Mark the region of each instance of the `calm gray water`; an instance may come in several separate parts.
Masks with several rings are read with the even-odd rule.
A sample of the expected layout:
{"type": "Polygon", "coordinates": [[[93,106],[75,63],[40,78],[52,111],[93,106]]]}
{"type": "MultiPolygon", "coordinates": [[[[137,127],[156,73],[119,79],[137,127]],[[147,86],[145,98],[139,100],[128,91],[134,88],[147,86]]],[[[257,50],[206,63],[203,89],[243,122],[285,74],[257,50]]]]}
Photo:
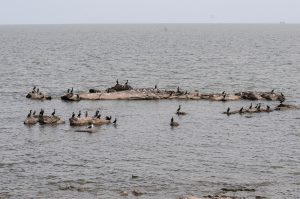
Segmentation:
{"type": "MultiPolygon", "coordinates": [[[[92,88],[104,89],[114,84],[117,78],[124,83],[128,79],[132,87],[153,87],[156,83],[161,88],[174,89],[179,85],[184,89],[211,92],[254,90],[267,91],[274,89],[285,94],[289,103],[300,104],[300,25],[33,25],[29,26],[0,26],[0,118],[2,122],[0,129],[0,197],[9,198],[121,198],[119,191],[129,191],[136,188],[146,193],[138,198],[158,198],[175,199],[184,195],[192,195],[201,196],[219,193],[221,188],[240,186],[254,188],[256,192],[240,192],[227,194],[249,198],[260,196],[271,198],[300,198],[300,110],[294,110],[269,113],[253,114],[251,118],[238,115],[228,117],[220,113],[229,106],[234,109],[249,105],[250,101],[234,102],[184,101],[83,101],[75,103],[67,103],[58,99],[66,89],[73,87],[77,91],[83,91],[92,88]],[[69,126],[68,121],[65,125],[24,127],[23,122],[30,109],[38,110],[43,107],[48,115],[56,108],[57,115],[63,116],[67,120],[73,111],[88,110],[91,114],[100,107],[101,115],[110,115],[119,119],[117,129],[111,125],[98,127],[96,133],[92,134],[74,132],[77,128],[69,126]],[[55,99],[43,102],[26,99],[25,95],[35,84],[43,91],[52,95],[55,99]],[[180,103],[188,115],[179,117],[173,115],[180,103]],[[172,116],[181,124],[178,128],[171,129],[168,122],[172,116]],[[132,179],[131,175],[138,175],[137,179],[132,179]],[[80,192],[76,188],[84,188],[80,192]],[[68,186],[72,188],[64,190],[68,186]]],[[[261,102],[273,106],[276,102],[261,102]]],[[[136,198],[130,194],[127,198],[136,198]]]]}

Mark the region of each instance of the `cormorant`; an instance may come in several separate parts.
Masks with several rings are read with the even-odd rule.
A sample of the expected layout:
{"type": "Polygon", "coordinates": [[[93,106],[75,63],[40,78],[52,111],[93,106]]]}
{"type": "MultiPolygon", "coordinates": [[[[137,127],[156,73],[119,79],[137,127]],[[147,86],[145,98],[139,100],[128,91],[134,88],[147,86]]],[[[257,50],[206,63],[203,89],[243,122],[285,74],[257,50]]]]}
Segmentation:
{"type": "Polygon", "coordinates": [[[155,89],[157,89],[157,85],[155,85],[155,89]]]}
{"type": "Polygon", "coordinates": [[[106,116],[106,120],[111,120],[111,116],[107,117],[109,116],[106,116]]]}
{"type": "Polygon", "coordinates": [[[260,111],[261,105],[259,104],[257,108],[258,111],[260,111]]]}
{"type": "Polygon", "coordinates": [[[250,104],[249,109],[252,109],[252,102],[251,105],[250,104]]]}
{"type": "Polygon", "coordinates": [[[88,111],[85,112],[85,117],[88,117],[88,111]]]}
{"type": "Polygon", "coordinates": [[[44,110],[42,108],[39,114],[41,115],[39,116],[43,116],[44,112],[44,110]]]}
{"type": "Polygon", "coordinates": [[[228,114],[229,114],[230,108],[229,106],[226,112],[228,114]]]}
{"type": "Polygon", "coordinates": [[[72,116],[73,119],[75,117],[75,113],[73,111],[72,116]]]}
{"type": "Polygon", "coordinates": [[[243,106],[239,111],[239,113],[242,113],[243,110],[243,106]]]}
{"type": "Polygon", "coordinates": [[[180,104],[176,112],[179,112],[181,108],[181,106],[180,104]]]}
{"type": "Polygon", "coordinates": [[[101,118],[101,114],[99,114],[96,116],[99,120],[101,118]]]}
{"type": "Polygon", "coordinates": [[[115,121],[114,119],[113,124],[116,124],[117,122],[117,118],[115,118],[115,121]]]}
{"type": "Polygon", "coordinates": [[[35,116],[36,112],[35,110],[34,110],[32,115],[35,116]]]}
{"type": "Polygon", "coordinates": [[[52,111],[52,116],[56,115],[55,114],[55,108],[53,112],[52,111]]]}
{"type": "Polygon", "coordinates": [[[73,93],[73,88],[72,86],[70,93],[73,93]]]}
{"type": "Polygon", "coordinates": [[[99,111],[98,109],[95,113],[94,117],[97,117],[99,113],[99,111]]]}
{"type": "Polygon", "coordinates": [[[128,79],[125,84],[126,85],[128,85],[128,79]]]}
{"type": "Polygon", "coordinates": [[[68,88],[67,93],[70,93],[70,89],[69,90],[68,88]]]}
{"type": "Polygon", "coordinates": [[[81,112],[80,110],[77,116],[80,118],[81,114],[81,112]]]}
{"type": "Polygon", "coordinates": [[[174,122],[174,118],[172,117],[171,119],[170,126],[175,127],[180,125],[176,122],[174,122]]]}
{"type": "Polygon", "coordinates": [[[30,110],[29,114],[27,116],[28,118],[32,116],[31,115],[32,110],[30,110]]]}
{"type": "Polygon", "coordinates": [[[119,85],[118,79],[117,78],[116,84],[119,85]]]}

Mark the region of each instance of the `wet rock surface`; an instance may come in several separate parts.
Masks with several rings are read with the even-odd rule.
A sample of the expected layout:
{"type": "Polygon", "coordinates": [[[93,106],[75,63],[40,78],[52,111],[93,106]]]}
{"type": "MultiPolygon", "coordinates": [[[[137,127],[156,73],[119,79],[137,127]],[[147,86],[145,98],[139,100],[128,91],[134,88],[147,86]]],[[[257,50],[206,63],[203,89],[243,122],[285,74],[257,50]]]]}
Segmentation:
{"type": "Polygon", "coordinates": [[[100,125],[107,124],[111,123],[111,120],[106,118],[89,117],[72,117],[74,118],[70,118],[69,121],[71,126],[80,126],[92,124],[95,125],[100,125]]]}
{"type": "Polygon", "coordinates": [[[169,90],[162,90],[155,88],[134,89],[129,86],[125,88],[122,87],[122,85],[117,85],[104,91],[94,89],[90,89],[88,93],[80,93],[79,96],[80,99],[91,100],[146,100],[169,99],[199,100],[223,101],[250,100],[263,100],[280,101],[284,101],[285,97],[282,93],[266,92],[252,92],[252,91],[233,93],[213,93],[211,94],[195,92],[190,92],[186,91],[184,92],[179,90],[175,91],[169,90]]]}
{"type": "Polygon", "coordinates": [[[50,96],[46,95],[41,92],[32,91],[30,92],[26,95],[26,98],[37,100],[50,100],[53,98],[50,96]]]}
{"type": "Polygon", "coordinates": [[[28,117],[24,120],[24,124],[29,125],[33,125],[37,123],[42,124],[40,125],[51,124],[64,124],[65,122],[63,118],[58,116],[49,116],[45,115],[41,116],[35,115],[37,116],[32,116],[28,117]]]}

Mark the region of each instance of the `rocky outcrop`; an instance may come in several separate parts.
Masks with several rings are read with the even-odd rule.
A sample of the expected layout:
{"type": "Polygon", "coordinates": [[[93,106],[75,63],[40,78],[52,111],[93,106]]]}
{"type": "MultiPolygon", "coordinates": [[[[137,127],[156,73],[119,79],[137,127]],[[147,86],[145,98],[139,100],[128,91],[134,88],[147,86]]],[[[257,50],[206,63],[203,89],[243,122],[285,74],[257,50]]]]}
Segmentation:
{"type": "Polygon", "coordinates": [[[45,95],[41,92],[32,91],[30,92],[26,95],[26,99],[27,98],[38,100],[50,100],[53,98],[50,96],[45,95]]]}
{"type": "MultiPolygon", "coordinates": [[[[147,100],[170,99],[193,100],[204,100],[219,101],[223,101],[250,100],[261,100],[284,101],[285,98],[283,94],[274,93],[268,92],[241,92],[232,94],[222,93],[209,94],[194,92],[187,92],[166,90],[152,89],[133,89],[118,91],[111,92],[95,90],[91,88],[89,93],[83,93],[77,94],[80,96],[75,99],[88,100],[147,100]]],[[[71,100],[70,96],[64,96],[70,100],[71,100]]]]}
{"type": "Polygon", "coordinates": [[[38,123],[39,122],[41,124],[63,124],[65,123],[64,119],[58,116],[47,116],[46,115],[39,117],[38,123]]]}
{"type": "Polygon", "coordinates": [[[24,121],[24,124],[29,125],[33,125],[37,123],[42,124],[42,125],[45,124],[63,124],[65,123],[64,119],[58,116],[50,116],[44,115],[42,116],[36,115],[35,115],[27,117],[24,121]]]}
{"type": "Polygon", "coordinates": [[[107,124],[111,123],[111,117],[109,118],[105,118],[89,117],[73,117],[69,119],[70,125],[73,126],[82,126],[91,124],[96,125],[100,125],[107,124]]]}

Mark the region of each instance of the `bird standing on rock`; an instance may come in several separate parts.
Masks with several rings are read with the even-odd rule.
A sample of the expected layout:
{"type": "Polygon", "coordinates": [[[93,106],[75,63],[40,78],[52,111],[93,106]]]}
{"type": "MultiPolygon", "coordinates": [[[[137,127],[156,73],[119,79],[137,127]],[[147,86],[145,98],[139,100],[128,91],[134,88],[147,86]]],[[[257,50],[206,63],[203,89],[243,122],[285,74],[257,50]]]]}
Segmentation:
{"type": "Polygon", "coordinates": [[[27,116],[28,118],[32,116],[31,115],[32,110],[30,110],[29,114],[27,116]]]}

